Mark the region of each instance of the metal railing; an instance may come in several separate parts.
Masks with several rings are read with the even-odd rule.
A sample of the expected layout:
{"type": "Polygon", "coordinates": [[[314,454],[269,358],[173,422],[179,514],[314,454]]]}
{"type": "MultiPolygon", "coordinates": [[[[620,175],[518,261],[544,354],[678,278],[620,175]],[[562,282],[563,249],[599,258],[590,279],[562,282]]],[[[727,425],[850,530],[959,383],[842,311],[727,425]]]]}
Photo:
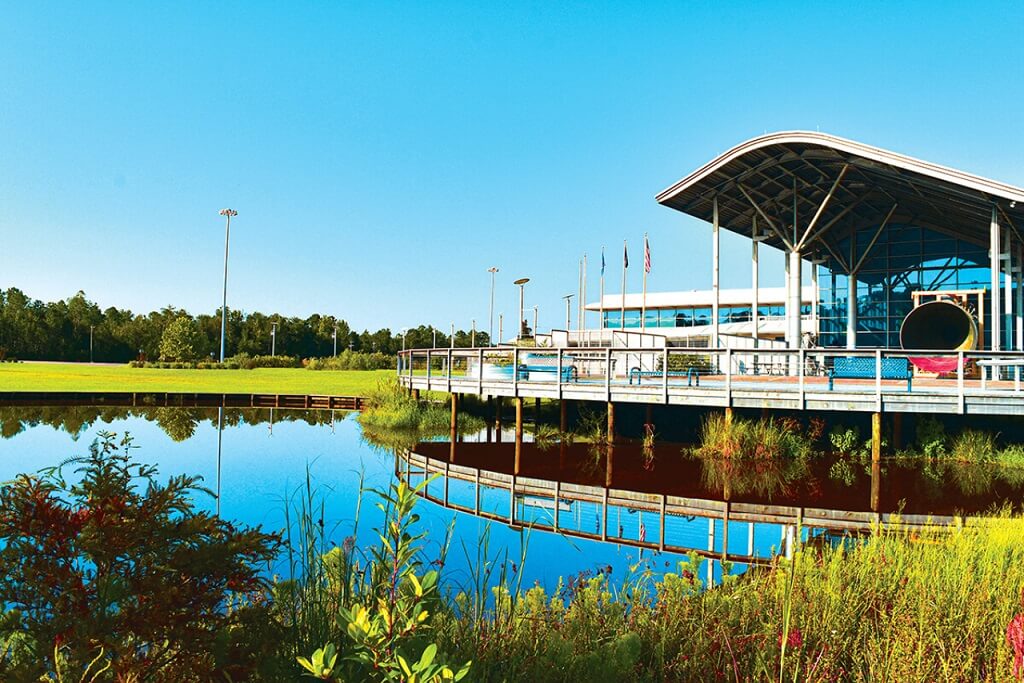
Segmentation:
{"type": "Polygon", "coordinates": [[[621,348],[606,347],[536,348],[503,347],[408,350],[399,354],[398,374],[409,386],[422,385],[432,389],[484,392],[484,388],[541,389],[545,395],[599,391],[610,400],[612,393],[628,392],[652,396],[667,403],[670,394],[693,392],[724,395],[729,402],[735,392],[771,391],[773,395],[795,395],[801,402],[808,393],[830,392],[837,396],[871,396],[880,408],[884,397],[897,394],[930,395],[956,399],[957,412],[963,412],[966,398],[980,395],[1022,400],[1021,379],[1024,351],[966,351],[946,352],[893,349],[832,349],[621,348]],[[836,372],[835,364],[838,359],[865,358],[857,365],[844,360],[843,367],[870,368],[860,372],[836,372]],[[911,381],[893,374],[893,368],[904,365],[888,359],[902,359],[911,381]],[[945,372],[927,373],[917,365],[936,367],[945,372]],[[701,378],[698,384],[690,381],[694,372],[701,378]]]}

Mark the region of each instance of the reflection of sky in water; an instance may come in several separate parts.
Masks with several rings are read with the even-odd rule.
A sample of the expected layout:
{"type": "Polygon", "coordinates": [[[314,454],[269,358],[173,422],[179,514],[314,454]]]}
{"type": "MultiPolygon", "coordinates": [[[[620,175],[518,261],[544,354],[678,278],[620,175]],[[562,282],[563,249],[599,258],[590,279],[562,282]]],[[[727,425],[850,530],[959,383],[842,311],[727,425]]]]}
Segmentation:
{"type": "MultiPolygon", "coordinates": [[[[311,426],[301,421],[277,421],[271,434],[266,423],[225,427],[223,439],[221,512],[225,517],[275,530],[285,527],[285,498],[301,494],[305,486],[307,465],[315,487],[325,495],[324,523],[330,539],[340,545],[351,532],[359,495],[360,471],[366,487],[386,487],[394,480],[395,458],[389,451],[372,447],[364,440],[354,416],[339,414],[333,432],[330,425],[311,426]]],[[[416,507],[431,548],[427,554],[433,560],[449,525],[454,521],[452,540],[447,558],[446,577],[457,584],[468,583],[483,534],[489,526],[490,559],[498,559],[507,550],[509,562],[518,563],[524,545],[529,553],[523,568],[523,587],[539,583],[552,590],[560,578],[611,565],[615,577],[622,578],[638,560],[639,549],[540,531],[526,532],[423,501],[416,507]]],[[[217,487],[217,424],[202,419],[191,437],[175,443],[158,425],[141,417],[129,417],[108,423],[97,421],[84,428],[75,442],[67,432],[43,425],[29,427],[12,438],[0,440],[0,480],[53,465],[66,458],[87,453],[88,445],[100,431],[131,432],[138,448],[134,456],[141,461],[160,465],[160,477],[183,473],[202,475],[211,490],[217,487]]],[[[708,548],[708,519],[697,518],[691,522],[684,519],[669,519],[671,537],[674,543],[692,542],[694,547],[708,548]]],[[[375,496],[366,494],[360,512],[359,545],[365,547],[372,543],[382,515],[374,506],[375,496]]],[[[757,553],[766,557],[780,542],[780,527],[760,523],[754,527],[757,553]]],[[[639,528],[638,514],[612,508],[609,512],[609,527],[639,528]]],[[[730,552],[745,552],[749,524],[730,523],[730,552]]],[[[674,569],[681,556],[647,551],[642,554],[655,570],[674,569]]],[[[583,527],[597,523],[600,514],[596,506],[579,506],[574,512],[583,527]]],[[[487,498],[485,506],[508,509],[508,493],[496,492],[494,500],[487,498]]],[[[472,500],[472,487],[453,483],[451,491],[458,497],[472,500]]],[[[648,535],[657,535],[657,515],[645,513],[648,535]]],[[[212,497],[200,496],[198,504],[212,511],[215,506],[212,497]]],[[[715,545],[721,550],[722,520],[716,520],[715,545]]],[[[720,579],[720,568],[715,567],[716,581],[720,579]]]]}

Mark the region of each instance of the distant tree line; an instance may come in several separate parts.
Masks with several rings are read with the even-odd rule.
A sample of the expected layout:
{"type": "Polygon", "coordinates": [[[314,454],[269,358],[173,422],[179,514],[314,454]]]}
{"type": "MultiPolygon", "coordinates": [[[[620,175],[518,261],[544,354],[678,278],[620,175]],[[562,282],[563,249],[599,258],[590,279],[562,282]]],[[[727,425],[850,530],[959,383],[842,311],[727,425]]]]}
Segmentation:
{"type": "MultiPolygon", "coordinates": [[[[93,335],[93,359],[97,362],[125,362],[143,357],[156,360],[161,354],[161,341],[168,326],[181,317],[192,322],[193,341],[200,357],[219,354],[221,319],[220,313],[193,315],[172,305],[143,315],[112,307],[102,309],[81,291],[66,300],[49,303],[30,298],[17,288],[0,291],[0,359],[86,361],[90,359],[90,327],[93,335]]],[[[403,347],[403,334],[386,328],[371,332],[355,332],[345,320],[318,314],[303,318],[256,312],[249,313],[228,309],[225,355],[247,354],[254,356],[271,354],[271,325],[276,322],[276,354],[306,358],[332,356],[334,348],[332,336],[337,323],[337,350],[377,352],[393,355],[403,347]]],[[[405,342],[407,348],[430,348],[435,338],[435,328],[422,325],[407,330],[405,342]]],[[[455,334],[455,346],[470,347],[471,332],[459,330],[455,334]]],[[[449,346],[449,336],[436,329],[437,347],[449,346]]],[[[476,332],[476,345],[487,345],[487,332],[476,332]]]]}

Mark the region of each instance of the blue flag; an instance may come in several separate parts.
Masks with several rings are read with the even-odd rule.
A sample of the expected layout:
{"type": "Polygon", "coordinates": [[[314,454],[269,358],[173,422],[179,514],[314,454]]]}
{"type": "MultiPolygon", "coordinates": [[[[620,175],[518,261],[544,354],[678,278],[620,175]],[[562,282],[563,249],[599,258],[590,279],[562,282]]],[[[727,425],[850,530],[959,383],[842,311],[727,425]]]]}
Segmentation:
{"type": "Polygon", "coordinates": [[[605,262],[604,247],[602,247],[601,258],[601,275],[603,278],[605,271],[605,262]]]}

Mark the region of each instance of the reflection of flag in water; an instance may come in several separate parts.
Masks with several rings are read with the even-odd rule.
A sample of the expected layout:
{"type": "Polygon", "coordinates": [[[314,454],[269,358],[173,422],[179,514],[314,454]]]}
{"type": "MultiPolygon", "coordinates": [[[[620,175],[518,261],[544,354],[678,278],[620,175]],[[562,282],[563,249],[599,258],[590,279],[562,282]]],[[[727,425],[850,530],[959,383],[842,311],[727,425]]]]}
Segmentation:
{"type": "Polygon", "coordinates": [[[646,529],[641,517],[639,528],[639,542],[646,542],[646,529]]]}

